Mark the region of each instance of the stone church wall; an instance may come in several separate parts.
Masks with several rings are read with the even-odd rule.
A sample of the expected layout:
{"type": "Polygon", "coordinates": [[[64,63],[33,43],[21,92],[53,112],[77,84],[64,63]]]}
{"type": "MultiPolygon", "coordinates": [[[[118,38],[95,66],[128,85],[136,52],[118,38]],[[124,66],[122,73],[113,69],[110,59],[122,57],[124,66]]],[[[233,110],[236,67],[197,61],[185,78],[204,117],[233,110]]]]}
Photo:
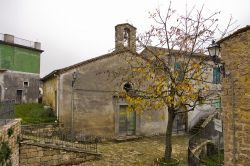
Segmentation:
{"type": "MultiPolygon", "coordinates": [[[[83,130],[86,135],[92,135],[108,137],[112,138],[119,135],[119,105],[122,104],[117,101],[118,92],[123,88],[122,83],[129,80],[123,80],[128,73],[127,64],[124,58],[131,56],[131,52],[124,52],[108,57],[104,58],[92,63],[86,64],[61,74],[60,78],[59,87],[61,94],[59,97],[59,101],[64,101],[59,104],[60,113],[59,111],[59,121],[63,123],[65,127],[71,127],[72,123],[72,115],[73,117],[73,126],[75,131],[79,130],[83,130]],[[77,74],[77,78],[75,82],[74,88],[72,88],[72,75],[75,71],[77,74]],[[126,72],[122,69],[126,67],[126,72]],[[116,73],[117,71],[117,75],[113,75],[116,73]],[[124,71],[120,73],[119,71],[124,71]]],[[[161,113],[154,112],[153,115],[148,115],[154,117],[146,119],[146,115],[136,115],[136,135],[148,135],[164,133],[165,131],[165,121],[161,120],[161,113]]]]}
{"type": "MultiPolygon", "coordinates": [[[[21,123],[20,119],[17,119],[13,120],[7,120],[7,122],[6,124],[2,124],[3,120],[0,121],[0,142],[6,142],[9,147],[11,151],[11,155],[9,161],[7,161],[7,163],[11,163],[12,166],[19,166],[19,146],[21,127],[21,123]]],[[[5,165],[4,164],[0,162],[0,166],[1,164],[5,165]]]]}
{"type": "Polygon", "coordinates": [[[222,101],[223,113],[224,119],[223,123],[224,131],[224,146],[225,150],[224,154],[225,158],[225,165],[230,166],[235,165],[241,166],[250,165],[250,156],[249,158],[250,150],[250,29],[237,34],[225,40],[220,44],[221,48],[221,54],[222,58],[225,63],[226,72],[231,72],[227,77],[223,79],[222,88],[223,88],[222,101]]]}

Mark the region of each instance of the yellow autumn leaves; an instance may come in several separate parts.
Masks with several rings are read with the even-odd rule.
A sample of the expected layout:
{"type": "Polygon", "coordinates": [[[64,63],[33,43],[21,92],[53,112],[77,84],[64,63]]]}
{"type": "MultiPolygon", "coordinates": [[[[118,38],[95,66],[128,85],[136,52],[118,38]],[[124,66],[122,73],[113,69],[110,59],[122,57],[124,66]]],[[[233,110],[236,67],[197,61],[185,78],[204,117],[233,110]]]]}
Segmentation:
{"type": "Polygon", "coordinates": [[[157,111],[158,110],[166,110],[167,107],[172,107],[179,108],[184,106],[184,105],[192,103],[198,100],[200,96],[200,90],[209,90],[209,87],[201,81],[202,79],[202,65],[194,61],[190,61],[188,66],[185,62],[178,63],[180,64],[175,68],[175,66],[168,66],[169,68],[167,70],[165,64],[161,60],[156,67],[154,60],[145,63],[144,64],[140,63],[139,64],[130,69],[135,77],[134,81],[135,89],[137,89],[136,93],[132,95],[123,91],[122,97],[126,98],[129,105],[129,111],[136,111],[141,113],[147,110],[157,111]]]}

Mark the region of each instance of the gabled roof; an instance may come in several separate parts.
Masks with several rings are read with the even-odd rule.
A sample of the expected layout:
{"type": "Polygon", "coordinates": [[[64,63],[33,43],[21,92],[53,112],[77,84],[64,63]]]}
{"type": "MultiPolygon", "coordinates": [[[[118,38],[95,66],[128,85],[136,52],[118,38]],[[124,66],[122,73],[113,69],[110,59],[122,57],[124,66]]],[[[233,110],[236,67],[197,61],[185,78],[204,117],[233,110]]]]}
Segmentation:
{"type": "MultiPolygon", "coordinates": [[[[139,54],[128,49],[118,50],[118,51],[116,50],[110,53],[106,54],[93,58],[89,59],[85,61],[80,62],[70,66],[55,70],[50,73],[42,78],[40,79],[43,81],[48,79],[55,75],[61,74],[67,71],[83,65],[85,65],[96,61],[99,60],[114,56],[115,55],[126,52],[129,52],[137,56],[141,56],[146,50],[147,49],[154,51],[167,51],[167,49],[165,48],[150,46],[149,46],[146,48],[139,54]]],[[[202,54],[195,53],[191,55],[194,57],[204,57],[208,58],[209,61],[210,57],[203,54],[202,54]]],[[[180,51],[178,50],[172,50],[172,52],[177,53],[180,51]]]]}
{"type": "MultiPolygon", "coordinates": [[[[163,51],[167,53],[168,53],[168,49],[167,48],[159,47],[151,46],[149,46],[145,48],[141,53],[142,54],[146,54],[144,53],[148,50],[154,52],[158,52],[163,51]]],[[[199,53],[192,53],[191,56],[195,58],[195,57],[198,58],[207,58],[208,61],[211,57],[205,54],[199,53]]],[[[173,49],[169,51],[175,55],[179,53],[181,54],[182,53],[186,53],[190,54],[192,52],[187,52],[179,50],[173,49]]]]}
{"type": "Polygon", "coordinates": [[[48,79],[52,76],[63,73],[67,71],[83,65],[85,65],[99,60],[114,56],[115,55],[120,54],[126,52],[133,53],[131,54],[139,55],[139,54],[128,49],[125,49],[121,50],[116,50],[110,53],[106,54],[93,58],[83,61],[79,63],[77,63],[73,65],[68,66],[60,69],[55,70],[50,73],[42,78],[40,79],[43,81],[48,79]]]}
{"type": "Polygon", "coordinates": [[[239,34],[247,31],[250,30],[250,25],[248,25],[244,27],[239,29],[233,33],[224,38],[223,38],[216,42],[219,44],[225,41],[226,40],[230,39],[230,38],[234,37],[239,34]]]}

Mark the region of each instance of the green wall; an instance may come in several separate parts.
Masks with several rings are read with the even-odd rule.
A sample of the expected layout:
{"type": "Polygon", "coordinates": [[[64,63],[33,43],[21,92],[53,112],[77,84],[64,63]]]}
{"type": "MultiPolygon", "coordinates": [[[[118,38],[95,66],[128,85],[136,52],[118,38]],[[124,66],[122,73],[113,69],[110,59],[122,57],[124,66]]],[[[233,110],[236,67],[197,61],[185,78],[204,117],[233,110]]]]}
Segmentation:
{"type": "Polygon", "coordinates": [[[23,48],[15,46],[9,45],[2,43],[0,43],[0,68],[3,69],[7,69],[17,71],[33,73],[40,73],[40,52],[38,51],[32,50],[27,48],[23,48]]]}

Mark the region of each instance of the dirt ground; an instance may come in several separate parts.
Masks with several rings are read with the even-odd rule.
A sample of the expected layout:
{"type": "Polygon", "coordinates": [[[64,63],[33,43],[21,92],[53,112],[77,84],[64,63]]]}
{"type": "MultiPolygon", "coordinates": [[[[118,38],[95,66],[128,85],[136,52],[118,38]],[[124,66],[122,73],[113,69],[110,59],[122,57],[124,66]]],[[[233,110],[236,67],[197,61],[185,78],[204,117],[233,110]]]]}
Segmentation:
{"type": "MultiPolygon", "coordinates": [[[[164,152],[164,136],[153,136],[155,137],[144,138],[136,140],[117,143],[113,142],[99,143],[98,146],[98,151],[102,154],[102,158],[99,160],[86,162],[81,164],[81,166],[150,166],[157,165],[154,160],[163,156],[164,152]]],[[[180,136],[173,136],[172,140],[173,144],[173,156],[181,161],[179,165],[183,166],[187,166],[187,153],[188,135],[182,135],[180,136]]]]}

